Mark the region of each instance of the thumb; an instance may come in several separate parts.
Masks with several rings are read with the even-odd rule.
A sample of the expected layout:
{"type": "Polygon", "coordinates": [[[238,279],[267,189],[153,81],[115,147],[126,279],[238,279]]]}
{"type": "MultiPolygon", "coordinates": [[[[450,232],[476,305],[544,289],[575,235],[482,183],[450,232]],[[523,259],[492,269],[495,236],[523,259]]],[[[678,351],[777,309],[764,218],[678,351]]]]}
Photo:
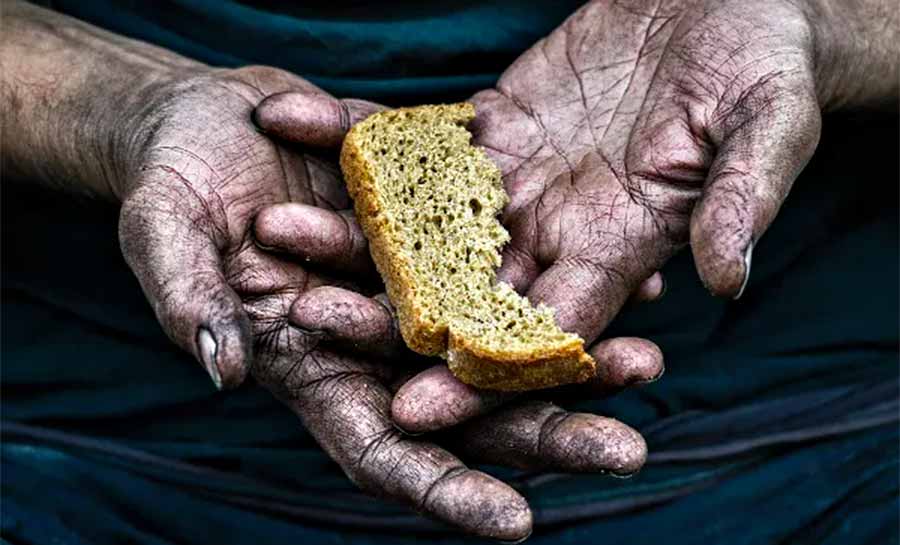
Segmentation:
{"type": "Polygon", "coordinates": [[[119,232],[121,249],[127,262],[135,274],[163,329],[173,341],[198,359],[219,389],[236,387],[244,380],[251,360],[252,340],[249,321],[238,296],[223,277],[219,248],[225,241],[218,241],[214,230],[202,227],[210,224],[209,218],[197,217],[206,207],[189,204],[196,201],[196,195],[173,195],[173,187],[149,183],[138,187],[124,202],[120,213],[119,232]]]}
{"type": "Polygon", "coordinates": [[[372,114],[385,108],[369,101],[353,99],[341,100],[323,93],[284,92],[269,96],[258,105],[253,114],[254,123],[264,132],[276,138],[290,142],[320,147],[331,148],[340,146],[345,135],[353,125],[372,114]]]}
{"type": "Polygon", "coordinates": [[[692,212],[690,231],[691,246],[698,272],[704,284],[713,294],[737,298],[741,296],[749,278],[753,247],[774,219],[791,186],[812,155],[819,140],[821,124],[821,115],[813,92],[778,93],[775,99],[760,99],[748,94],[734,110],[736,114],[724,116],[721,124],[709,132],[718,152],[710,167],[701,199],[692,212]]]}

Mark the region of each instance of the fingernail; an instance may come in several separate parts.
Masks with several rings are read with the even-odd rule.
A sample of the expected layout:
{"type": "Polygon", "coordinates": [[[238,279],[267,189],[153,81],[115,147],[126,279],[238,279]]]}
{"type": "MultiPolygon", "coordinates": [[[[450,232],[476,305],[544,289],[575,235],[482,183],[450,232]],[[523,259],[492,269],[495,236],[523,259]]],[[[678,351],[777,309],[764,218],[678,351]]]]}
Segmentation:
{"type": "Polygon", "coordinates": [[[531,537],[532,533],[531,529],[525,536],[519,539],[511,541],[507,540],[497,540],[498,543],[506,545],[514,545],[522,543],[531,537]]]}
{"type": "Polygon", "coordinates": [[[661,275],[662,285],[661,291],[654,301],[658,301],[662,299],[665,295],[667,292],[668,283],[666,279],[665,275],[661,275]]]}
{"type": "Polygon", "coordinates": [[[741,286],[738,292],[734,297],[734,301],[738,299],[743,295],[749,280],[753,250],[754,246],[753,240],[751,239],[744,253],[744,278],[741,286]]]}
{"type": "Polygon", "coordinates": [[[639,380],[635,381],[635,384],[648,384],[653,383],[659,380],[664,375],[665,371],[665,367],[662,367],[658,374],[648,379],[644,380],[639,380]]]}
{"type": "Polygon", "coordinates": [[[258,107],[252,110],[251,115],[251,121],[256,131],[262,134],[266,134],[266,132],[260,125],[258,117],[258,107]]]}
{"type": "Polygon", "coordinates": [[[272,246],[265,245],[260,242],[254,237],[254,243],[257,248],[265,252],[270,253],[283,253],[283,250],[276,247],[272,246]]]}
{"type": "Polygon", "coordinates": [[[209,330],[201,327],[198,331],[197,338],[197,342],[200,359],[215,385],[217,389],[221,390],[222,386],[222,382],[221,375],[216,364],[217,348],[217,344],[215,339],[209,330]]]}
{"type": "Polygon", "coordinates": [[[391,422],[395,428],[405,436],[414,437],[421,436],[426,432],[411,432],[406,430],[399,425],[392,419],[391,422]]]}

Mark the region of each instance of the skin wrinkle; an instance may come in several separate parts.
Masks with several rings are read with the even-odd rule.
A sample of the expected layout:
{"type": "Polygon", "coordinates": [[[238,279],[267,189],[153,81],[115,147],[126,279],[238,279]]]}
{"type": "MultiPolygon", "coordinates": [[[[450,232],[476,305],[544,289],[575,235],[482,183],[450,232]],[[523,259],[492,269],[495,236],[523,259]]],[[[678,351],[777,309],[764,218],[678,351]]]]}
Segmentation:
{"type": "Polygon", "coordinates": [[[612,120],[615,119],[634,81],[634,77],[638,67],[644,55],[645,49],[651,36],[651,32],[653,21],[661,6],[661,0],[656,5],[654,12],[643,33],[644,37],[641,43],[635,58],[635,65],[629,73],[629,78],[624,91],[620,97],[608,123],[605,128],[600,140],[602,141],[606,139],[609,129],[612,125],[612,120]]]}
{"type": "MultiPolygon", "coordinates": [[[[200,213],[195,214],[194,226],[201,232],[207,233],[216,244],[217,249],[222,250],[228,238],[227,214],[225,212],[221,197],[213,190],[207,193],[215,204],[214,208],[207,199],[195,189],[195,184],[190,181],[175,168],[164,164],[144,165],[141,169],[145,174],[156,169],[160,170],[174,177],[194,199],[195,206],[178,204],[179,208],[192,212],[199,207],[200,213]]],[[[165,194],[167,190],[161,189],[165,186],[164,182],[159,185],[161,193],[165,194]]]]}
{"type": "MultiPolygon", "coordinates": [[[[366,472],[365,468],[376,465],[378,465],[376,453],[386,444],[390,445],[393,439],[394,444],[399,437],[393,428],[385,428],[374,433],[364,439],[365,445],[359,456],[350,466],[349,471],[361,474],[366,472]]],[[[385,490],[385,483],[390,482],[390,477],[395,473],[396,469],[405,457],[399,456],[391,469],[385,472],[383,476],[375,474],[378,481],[373,485],[368,485],[367,488],[371,490],[385,490]]]]}
{"type": "Polygon", "coordinates": [[[315,193],[313,190],[312,183],[313,176],[311,170],[309,161],[303,161],[302,166],[302,170],[303,174],[302,178],[304,182],[302,186],[307,200],[311,195],[313,198],[313,204],[317,204],[314,199],[315,193]]]}
{"type": "Polygon", "coordinates": [[[560,409],[553,407],[557,410],[548,413],[540,424],[536,442],[532,450],[534,458],[540,458],[546,451],[548,442],[555,440],[554,434],[567,420],[573,416],[572,414],[560,409]]]}
{"type": "Polygon", "coordinates": [[[295,264],[282,262],[270,256],[255,252],[245,248],[238,253],[235,259],[229,261],[226,277],[228,282],[242,298],[246,300],[267,295],[277,295],[294,298],[306,291],[317,287],[323,282],[318,277],[308,274],[299,266],[295,264]]]}
{"type": "Polygon", "coordinates": [[[419,511],[424,511],[429,502],[432,497],[432,494],[441,486],[445,484],[449,481],[460,476],[469,471],[469,469],[464,466],[460,465],[450,467],[429,485],[422,495],[418,508],[419,511]]]}
{"type": "Polygon", "coordinates": [[[352,203],[347,193],[340,173],[334,166],[312,155],[308,155],[303,158],[309,176],[309,190],[312,195],[314,204],[322,208],[347,211],[352,203]],[[326,179],[329,183],[322,183],[326,179]]]}
{"type": "MultiPolygon", "coordinates": [[[[581,103],[584,109],[585,122],[590,131],[593,142],[595,147],[599,147],[599,142],[594,132],[593,123],[591,117],[591,110],[588,106],[584,83],[578,68],[576,67],[575,62],[569,49],[569,39],[570,33],[565,34],[566,39],[564,48],[566,53],[566,58],[573,75],[578,83],[579,93],[581,99],[581,103]]],[[[587,37],[583,36],[578,45],[583,45],[584,41],[587,37]]]]}

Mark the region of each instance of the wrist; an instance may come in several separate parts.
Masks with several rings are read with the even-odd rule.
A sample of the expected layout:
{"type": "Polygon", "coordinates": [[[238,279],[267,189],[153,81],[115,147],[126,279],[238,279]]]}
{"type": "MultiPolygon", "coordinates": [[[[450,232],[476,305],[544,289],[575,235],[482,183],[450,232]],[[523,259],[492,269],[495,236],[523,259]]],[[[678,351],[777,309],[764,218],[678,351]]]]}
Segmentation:
{"type": "Polygon", "coordinates": [[[125,177],[135,156],[143,119],[164,87],[187,74],[208,69],[203,65],[155,47],[106,32],[69,17],[25,3],[11,2],[4,14],[8,22],[0,44],[0,80],[3,97],[1,106],[4,137],[0,145],[5,176],[31,183],[42,183],[66,190],[115,200],[121,197],[125,177]]]}
{"type": "Polygon", "coordinates": [[[805,4],[813,32],[813,58],[818,98],[822,109],[828,111],[851,108],[896,107],[900,74],[900,23],[891,0],[808,0],[805,4]]]}

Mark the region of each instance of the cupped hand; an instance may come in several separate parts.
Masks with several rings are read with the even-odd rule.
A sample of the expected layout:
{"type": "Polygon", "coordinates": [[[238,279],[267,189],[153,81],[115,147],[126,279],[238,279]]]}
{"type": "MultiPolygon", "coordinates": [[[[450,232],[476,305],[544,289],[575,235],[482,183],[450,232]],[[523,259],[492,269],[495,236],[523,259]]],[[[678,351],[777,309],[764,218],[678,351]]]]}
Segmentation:
{"type": "Polygon", "coordinates": [[[503,75],[496,88],[474,96],[480,114],[476,126],[477,139],[502,167],[511,202],[504,216],[513,238],[505,256],[502,275],[533,298],[553,306],[562,325],[592,342],[618,311],[630,292],[685,244],[690,243],[702,282],[715,294],[737,298],[746,286],[753,247],[773,220],[794,179],[812,155],[819,138],[820,116],[813,61],[813,31],[807,15],[793,2],[677,1],[648,5],[643,2],[591,2],[517,60],[503,75]]]}
{"type": "MultiPolygon", "coordinates": [[[[296,293],[331,281],[309,272],[298,263],[274,257],[257,246],[251,233],[254,220],[266,207],[287,202],[310,212],[309,221],[319,221],[318,240],[311,241],[313,252],[333,252],[336,236],[349,236],[342,215],[331,212],[348,207],[348,199],[334,165],[309,150],[290,150],[276,146],[254,126],[251,116],[254,106],[268,94],[290,90],[305,94],[307,106],[320,114],[323,123],[338,110],[363,115],[375,106],[361,102],[340,102],[305,81],[278,70],[261,67],[216,71],[203,67],[155,86],[137,120],[132,120],[124,149],[129,150],[126,163],[120,164],[116,192],[122,200],[119,228],[120,242],[125,259],[135,273],[165,332],[180,346],[197,357],[219,388],[238,385],[251,367],[254,325],[243,307],[254,298],[279,293],[288,307],[296,293]]],[[[364,250],[351,242],[345,246],[356,252],[339,256],[350,267],[368,263],[364,250]]]]}
{"type": "MultiPolygon", "coordinates": [[[[649,4],[637,1],[593,1],[522,55],[501,77],[496,88],[476,94],[475,139],[500,166],[510,199],[503,221],[512,234],[499,276],[536,301],[554,307],[559,325],[593,343],[623,306],[630,294],[684,245],[690,244],[701,280],[713,294],[738,298],[747,286],[753,248],[775,216],[792,183],[811,156],[819,139],[820,115],[814,60],[815,35],[810,16],[798,3],[777,0],[761,3],[675,0],[649,4]]],[[[422,406],[491,406],[495,397],[458,386],[459,396],[440,395],[428,375],[411,380],[394,406],[412,419],[414,428],[437,427],[422,406]]],[[[649,347],[638,358],[648,361],[649,347]]]]}

